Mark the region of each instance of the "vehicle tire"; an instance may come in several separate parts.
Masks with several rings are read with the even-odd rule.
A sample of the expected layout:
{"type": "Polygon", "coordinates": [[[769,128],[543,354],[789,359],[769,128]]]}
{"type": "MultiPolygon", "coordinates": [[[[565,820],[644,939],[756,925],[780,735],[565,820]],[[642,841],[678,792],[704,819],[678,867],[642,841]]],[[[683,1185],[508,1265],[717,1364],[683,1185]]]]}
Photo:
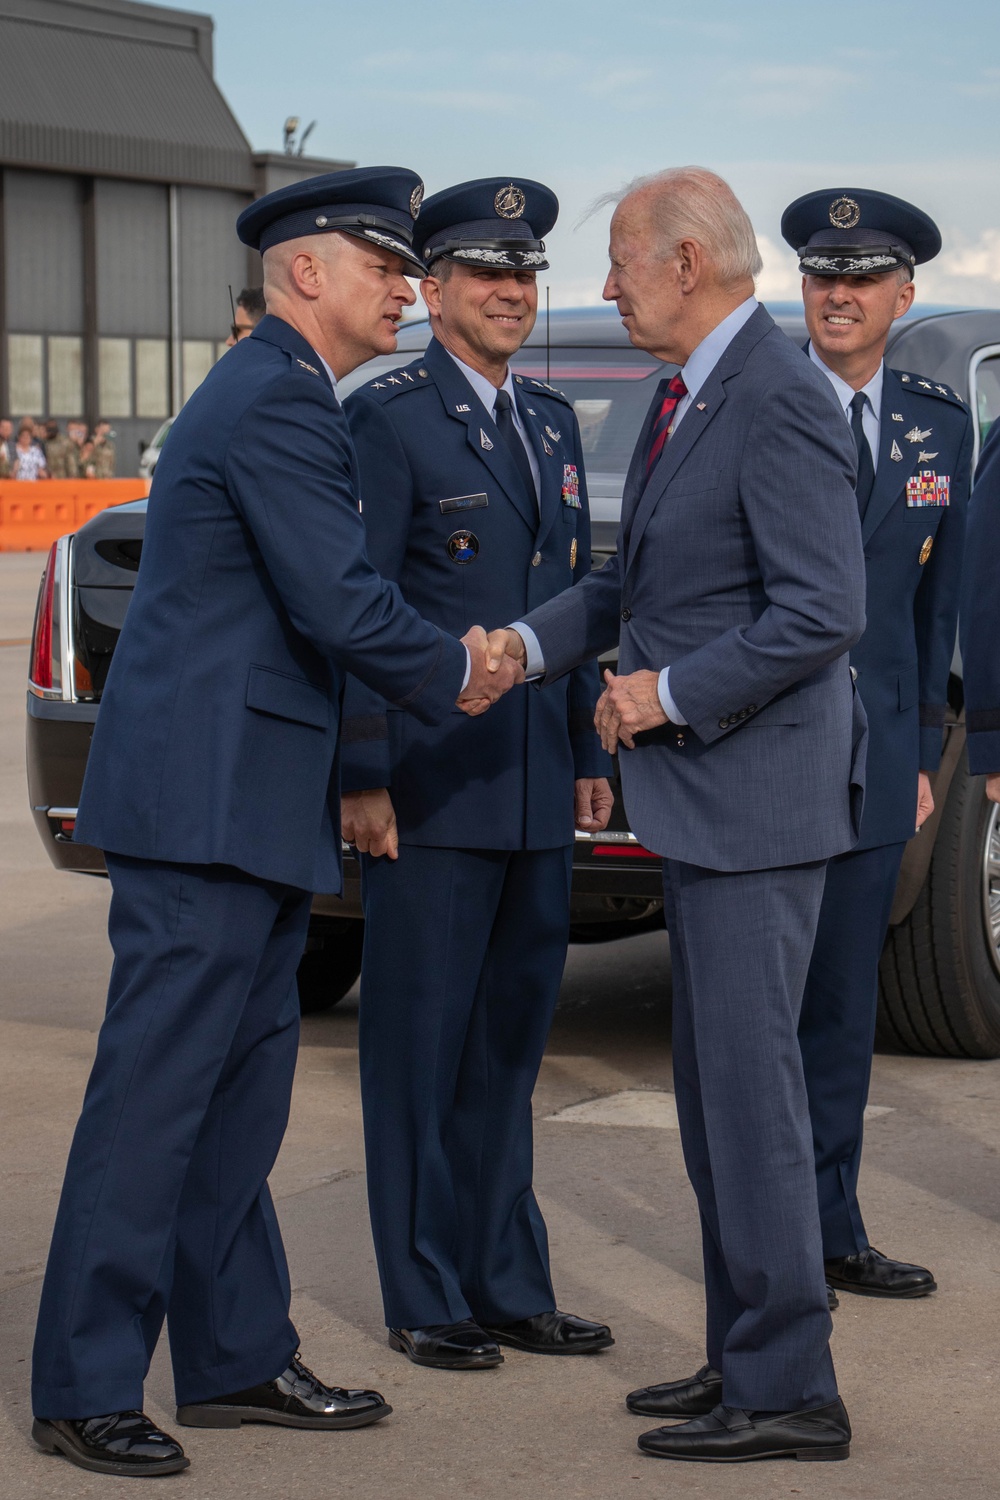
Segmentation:
{"type": "Polygon", "coordinates": [[[985,798],[983,776],[970,776],[964,754],[951,783],[937,835],[928,876],[909,917],[889,931],[880,964],[876,1043],[893,1050],[960,1058],[995,1058],[1000,1056],[1000,959],[987,917],[992,908],[993,932],[1000,932],[1000,809],[985,798]]]}
{"type": "Polygon", "coordinates": [[[364,932],[364,922],[352,919],[334,919],[323,924],[323,943],[307,950],[300,961],[297,973],[300,1007],[302,1015],[315,1014],[332,1008],[350,991],[360,974],[364,932]]]}

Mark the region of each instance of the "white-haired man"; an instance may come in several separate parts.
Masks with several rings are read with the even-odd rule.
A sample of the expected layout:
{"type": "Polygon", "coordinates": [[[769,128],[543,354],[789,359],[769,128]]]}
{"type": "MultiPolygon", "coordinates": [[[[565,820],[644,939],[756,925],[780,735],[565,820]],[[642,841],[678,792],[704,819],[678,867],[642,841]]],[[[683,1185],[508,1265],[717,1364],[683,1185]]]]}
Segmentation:
{"type": "Polygon", "coordinates": [[[618,643],[621,675],[610,674],[595,717],[607,749],[622,747],[621,774],[629,821],[644,845],[664,855],[665,908],[673,962],[675,1087],[685,1158],[701,1210],[707,1301],[707,1364],[695,1377],[633,1392],[628,1405],[636,1413],[691,1420],[643,1434],[639,1447],[658,1457],[723,1461],[779,1456],[836,1460],[849,1455],[850,1430],[833,1371],[808,1109],[796,1025],[828,861],[857,838],[864,717],[855,706],[846,652],[864,628],[864,570],[854,489],[854,446],[825,379],[779,331],[753,294],[760,261],[750,221],[724,181],[702,168],[680,168],[630,185],[613,214],[605,298],[616,301],[632,343],[681,368],[660,387],[639,439],[626,481],[617,557],[571,590],[534,610],[507,634],[507,649],[548,680],[618,643]]]}

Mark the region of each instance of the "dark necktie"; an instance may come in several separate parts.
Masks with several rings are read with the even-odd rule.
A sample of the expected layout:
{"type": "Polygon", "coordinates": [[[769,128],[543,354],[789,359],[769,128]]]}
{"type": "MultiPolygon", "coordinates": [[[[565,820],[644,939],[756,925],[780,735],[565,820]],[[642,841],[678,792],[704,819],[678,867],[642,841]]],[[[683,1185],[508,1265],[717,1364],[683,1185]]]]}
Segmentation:
{"type": "Polygon", "coordinates": [[[851,427],[857,449],[858,467],[856,486],[856,494],[860,517],[864,518],[874,483],[875,472],[871,448],[863,428],[863,412],[867,398],[863,392],[858,392],[851,398],[851,427]]]}
{"type": "Polygon", "coordinates": [[[511,398],[508,392],[502,389],[497,391],[495,407],[495,423],[509,451],[524,485],[527,494],[537,505],[537,497],[534,480],[525,446],[514,423],[511,398]]]}
{"type": "Polygon", "coordinates": [[[646,475],[648,479],[668,439],[671,425],[677,405],[688,393],[682,377],[678,373],[669,380],[664,398],[651,432],[649,452],[646,465],[646,475]]]}

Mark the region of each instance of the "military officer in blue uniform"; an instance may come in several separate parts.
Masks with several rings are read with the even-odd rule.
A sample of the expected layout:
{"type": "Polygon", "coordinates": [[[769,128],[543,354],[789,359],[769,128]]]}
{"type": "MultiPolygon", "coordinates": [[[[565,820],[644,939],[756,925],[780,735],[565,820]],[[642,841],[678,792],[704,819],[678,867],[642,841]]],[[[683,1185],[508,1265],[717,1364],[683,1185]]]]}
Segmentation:
{"type": "Polygon", "coordinates": [[[874,1038],[879,963],[904,846],[934,809],[931,779],[940,762],[949,670],[954,647],[973,434],[969,410],[956,392],[927,376],[886,367],[883,356],[890,328],[914,303],[913,267],[936,256],[942,244],[937,227],[922,210],[882,192],[839,188],[810,193],[788,206],[780,230],[799,255],[810,358],[827,374],[855,437],[858,456],[857,492],[867,572],[867,629],[849,657],[869,723],[866,794],[860,840],[853,850],[830,861],[799,1027],[813,1130],[825,1260],[831,1306],[838,1291],[908,1299],[935,1291],[934,1276],[924,1267],[891,1259],[871,1246],[858,1201],[857,1186],[874,1038]]]}
{"type": "Polygon", "coordinates": [[[960,622],[969,770],[973,775],[986,775],[986,794],[990,801],[1000,803],[1000,632],[1000,422],[992,422],[977,468],[970,506],[961,599],[960,622]]]}
{"type": "MultiPolygon", "coordinates": [[[[344,829],[362,852],[366,922],[359,1040],[370,1206],[390,1344],[419,1364],[471,1370],[501,1363],[499,1343],[548,1354],[590,1353],[613,1343],[608,1327],[557,1311],[550,1276],[546,1229],[532,1190],[531,1097],[566,960],[573,826],[599,831],[610,813],[609,763],[592,728],[598,673],[586,666],[549,691],[517,690],[476,724],[455,714],[441,724],[417,726],[376,694],[350,683],[345,704],[344,829]]],[[[425,355],[360,387],[344,404],[358,455],[371,558],[411,604],[446,631],[474,618],[513,619],[585,576],[590,566],[590,529],[579,429],[570,402],[553,387],[509,368],[536,321],[536,272],[547,267],[543,239],[558,215],[555,195],[536,181],[501,178],[462,183],[424,202],[416,238],[431,273],[422,286],[434,335],[425,355]]]]}
{"type": "Polygon", "coordinates": [[[420,616],[369,564],[358,503],[356,462],[335,381],[374,353],[392,353],[401,309],[416,299],[404,276],[424,269],[411,248],[421,180],[405,169],[379,168],[321,176],[257,200],[238,220],[241,240],[262,252],[268,315],[210,374],[179,415],[156,470],[138,578],[102,699],[82,793],[75,836],[104,850],[112,887],[109,933],[115,956],[105,1022],[69,1160],[41,1298],[33,1371],[34,1438],[94,1473],[143,1476],[176,1472],[189,1463],[179,1444],[143,1414],[143,1381],[166,1316],[181,1424],[233,1428],[245,1420],[319,1429],[367,1425],[390,1410],[378,1392],[326,1386],[298,1358],[286,1262],[267,1182],[287,1121],[298,1039],[297,974],[313,891],[337,892],[341,882],[337,762],[341,689],[347,670],[426,724],[453,724],[457,702],[476,712],[514,679],[488,673],[480,632],[466,636],[473,652],[420,616]]]}

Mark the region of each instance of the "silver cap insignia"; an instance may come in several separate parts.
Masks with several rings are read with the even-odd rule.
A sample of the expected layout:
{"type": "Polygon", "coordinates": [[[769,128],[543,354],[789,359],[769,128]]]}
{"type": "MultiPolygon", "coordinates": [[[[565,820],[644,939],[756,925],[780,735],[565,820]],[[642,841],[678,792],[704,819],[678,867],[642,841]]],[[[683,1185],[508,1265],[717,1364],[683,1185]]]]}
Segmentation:
{"type": "Polygon", "coordinates": [[[524,213],[526,205],[526,199],[522,190],[512,182],[508,186],[497,192],[494,201],[494,208],[498,216],[508,219],[520,218],[524,213]]]}
{"type": "Polygon", "coordinates": [[[842,230],[848,230],[857,226],[860,220],[861,212],[859,205],[856,201],[846,196],[842,196],[831,203],[829,209],[829,219],[832,226],[842,230]]]}

